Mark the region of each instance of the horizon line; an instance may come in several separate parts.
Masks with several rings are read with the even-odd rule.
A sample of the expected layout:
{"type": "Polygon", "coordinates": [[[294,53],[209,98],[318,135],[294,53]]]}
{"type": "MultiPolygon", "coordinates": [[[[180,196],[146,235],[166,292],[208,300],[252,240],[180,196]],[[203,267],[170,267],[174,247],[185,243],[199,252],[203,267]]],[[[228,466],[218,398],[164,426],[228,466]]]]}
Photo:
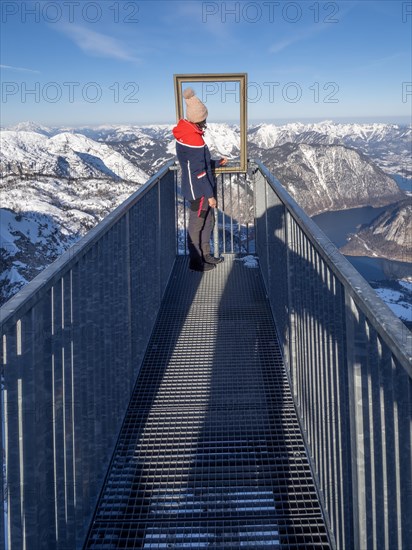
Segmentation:
{"type": "MultiPolygon", "coordinates": [[[[381,116],[377,117],[372,116],[362,117],[311,117],[289,118],[265,118],[267,119],[257,118],[249,119],[248,124],[266,124],[284,125],[296,123],[309,124],[328,122],[339,124],[387,124],[412,125],[412,119],[405,115],[385,116],[381,116]]],[[[121,122],[100,123],[92,122],[80,122],[75,124],[67,123],[58,123],[36,122],[32,120],[25,120],[23,121],[2,125],[1,124],[0,129],[5,130],[11,127],[26,124],[32,124],[52,128],[60,128],[64,127],[71,128],[93,128],[105,126],[156,126],[169,125],[176,124],[176,121],[170,121],[121,122]]],[[[219,119],[214,121],[209,121],[209,123],[224,124],[239,124],[239,120],[228,119],[224,120],[219,119]]]]}

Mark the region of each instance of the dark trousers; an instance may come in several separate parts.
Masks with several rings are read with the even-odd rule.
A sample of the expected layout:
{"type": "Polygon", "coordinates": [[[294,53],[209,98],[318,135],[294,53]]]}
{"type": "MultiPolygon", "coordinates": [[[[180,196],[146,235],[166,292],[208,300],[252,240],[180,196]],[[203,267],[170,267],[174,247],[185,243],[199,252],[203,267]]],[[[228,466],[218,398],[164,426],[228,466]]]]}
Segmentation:
{"type": "Polygon", "coordinates": [[[199,262],[203,261],[204,256],[210,253],[210,240],[214,225],[214,210],[208,206],[208,210],[203,211],[202,216],[198,216],[198,211],[191,208],[189,210],[188,237],[188,244],[190,259],[192,261],[199,262]]]}

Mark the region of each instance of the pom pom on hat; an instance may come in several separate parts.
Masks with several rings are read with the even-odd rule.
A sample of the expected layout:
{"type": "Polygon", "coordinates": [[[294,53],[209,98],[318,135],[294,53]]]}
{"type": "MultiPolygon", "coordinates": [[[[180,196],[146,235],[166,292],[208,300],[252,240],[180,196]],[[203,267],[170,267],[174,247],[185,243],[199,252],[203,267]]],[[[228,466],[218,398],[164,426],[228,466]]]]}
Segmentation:
{"type": "Polygon", "coordinates": [[[194,90],[193,89],[189,87],[190,88],[186,88],[183,92],[183,97],[186,99],[188,99],[194,96],[195,94],[194,90]]]}
{"type": "Polygon", "coordinates": [[[186,117],[188,121],[192,122],[197,123],[201,122],[206,119],[208,115],[208,111],[205,105],[197,98],[193,89],[191,88],[186,88],[183,92],[183,96],[186,102],[186,117]]]}

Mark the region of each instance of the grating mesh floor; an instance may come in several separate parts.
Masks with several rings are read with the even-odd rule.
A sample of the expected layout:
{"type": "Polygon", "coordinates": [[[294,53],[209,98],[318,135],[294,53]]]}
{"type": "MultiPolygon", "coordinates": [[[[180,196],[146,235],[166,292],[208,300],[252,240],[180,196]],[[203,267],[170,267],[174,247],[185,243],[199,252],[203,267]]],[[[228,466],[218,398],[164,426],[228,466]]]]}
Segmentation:
{"type": "Polygon", "coordinates": [[[178,257],[152,336],[85,547],[91,549],[137,548],[148,549],[254,549],[260,547],[294,549],[329,548],[328,539],[291,396],[269,307],[259,269],[248,267],[234,256],[229,256],[214,270],[204,275],[188,271],[186,257],[178,257]]]}

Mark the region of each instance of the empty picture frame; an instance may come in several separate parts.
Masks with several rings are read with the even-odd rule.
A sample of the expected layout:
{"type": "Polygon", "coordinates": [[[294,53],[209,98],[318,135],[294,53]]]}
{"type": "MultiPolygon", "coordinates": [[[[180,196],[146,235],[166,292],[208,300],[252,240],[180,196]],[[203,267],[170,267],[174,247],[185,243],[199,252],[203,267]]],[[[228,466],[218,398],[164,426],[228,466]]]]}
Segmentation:
{"type": "Polygon", "coordinates": [[[184,113],[183,88],[196,84],[200,84],[205,91],[210,93],[205,93],[206,99],[197,93],[198,97],[205,104],[209,111],[209,118],[212,114],[208,106],[207,99],[207,95],[218,95],[213,93],[213,89],[232,84],[236,87],[226,91],[226,95],[230,96],[233,102],[233,95],[235,95],[235,102],[239,104],[238,116],[239,116],[238,122],[240,131],[240,158],[234,165],[229,161],[225,167],[216,167],[216,173],[230,172],[233,173],[243,173],[247,172],[247,77],[247,73],[232,73],[220,74],[174,74],[174,81],[176,108],[176,116],[177,122],[184,117],[184,113]]]}

